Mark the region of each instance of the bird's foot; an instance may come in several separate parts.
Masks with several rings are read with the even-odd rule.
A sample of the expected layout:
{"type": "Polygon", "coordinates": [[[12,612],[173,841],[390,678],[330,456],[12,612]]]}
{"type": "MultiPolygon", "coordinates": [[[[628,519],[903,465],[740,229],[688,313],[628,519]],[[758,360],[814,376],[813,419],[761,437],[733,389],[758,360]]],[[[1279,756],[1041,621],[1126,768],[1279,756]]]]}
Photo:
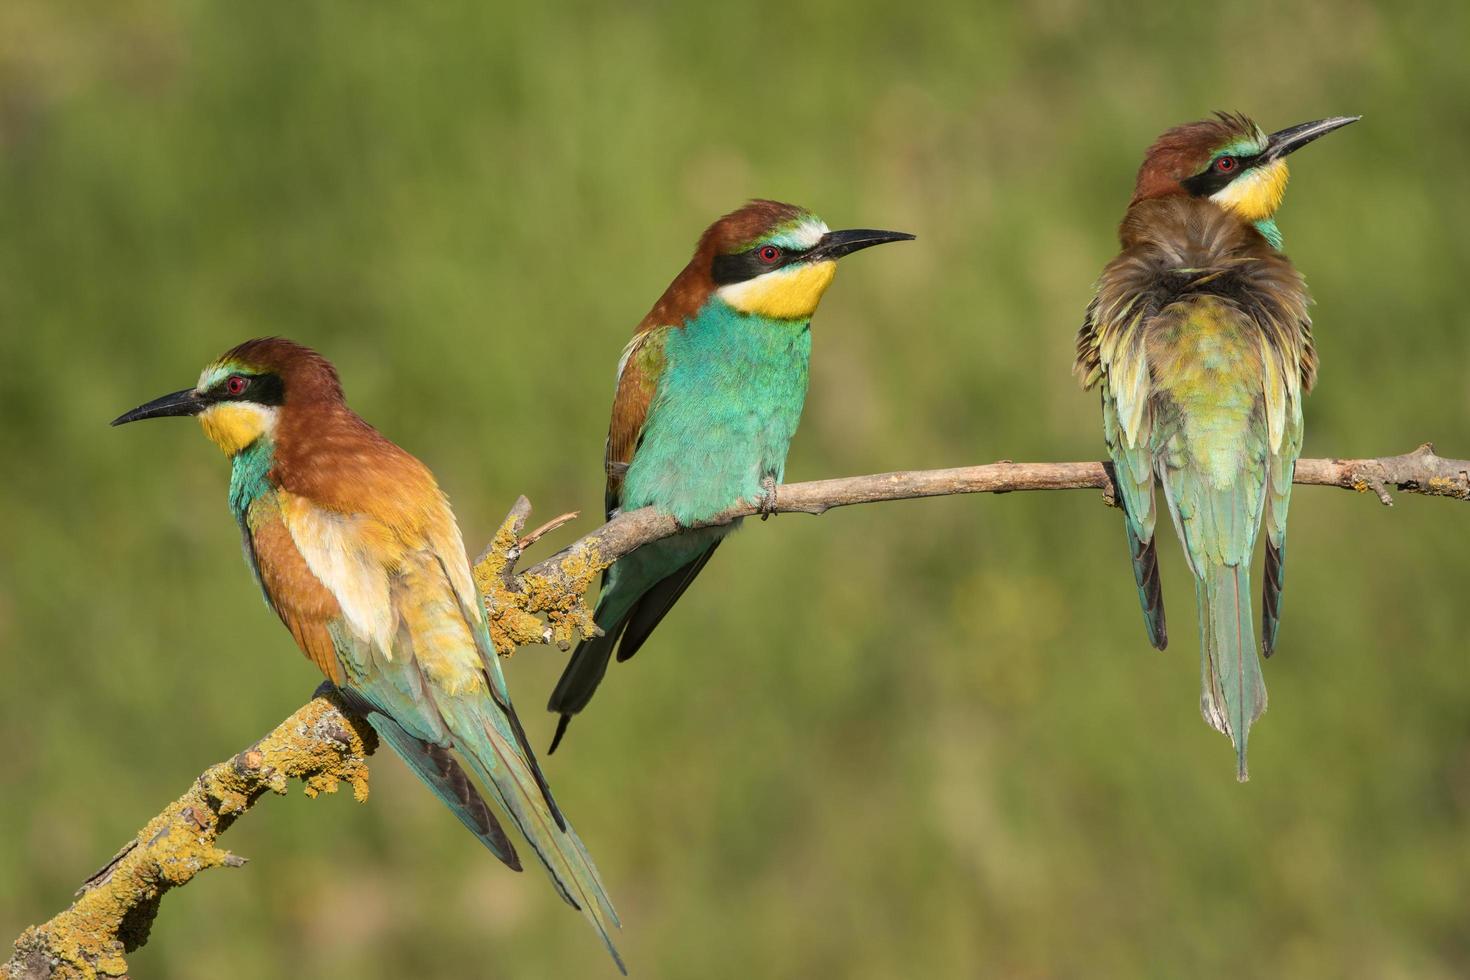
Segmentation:
{"type": "Polygon", "coordinates": [[[761,481],[762,493],[759,504],[759,511],[762,521],[768,520],[777,510],[777,485],[774,475],[766,475],[761,481]]]}

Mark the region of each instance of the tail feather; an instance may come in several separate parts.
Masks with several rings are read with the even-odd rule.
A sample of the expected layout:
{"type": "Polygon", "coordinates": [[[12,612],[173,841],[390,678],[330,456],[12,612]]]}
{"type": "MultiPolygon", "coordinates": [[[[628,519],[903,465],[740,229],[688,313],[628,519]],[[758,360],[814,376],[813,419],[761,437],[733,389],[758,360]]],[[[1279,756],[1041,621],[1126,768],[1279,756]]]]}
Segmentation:
{"type": "Polygon", "coordinates": [[[596,929],[619,968],[626,975],[626,968],[612,940],[612,931],[621,924],[589,853],[568,823],[564,830],[542,789],[543,781],[537,778],[535,761],[523,747],[507,717],[499,712],[485,711],[495,703],[487,701],[474,705],[458,702],[440,707],[451,711],[450,726],[456,737],[456,745],[499,804],[508,812],[552,879],[563,900],[583,913],[596,929]]]}
{"type": "Polygon", "coordinates": [[[493,854],[514,871],[523,870],[519,858],[501,826],[463,769],[448,750],[413,737],[388,715],[372,710],[366,716],[369,723],[386,743],[408,764],[410,768],[454,814],[493,854]]]}
{"type": "Polygon", "coordinates": [[[1238,779],[1243,782],[1248,778],[1247,747],[1249,729],[1267,707],[1267,696],[1264,681],[1256,654],[1250,602],[1249,565],[1243,563],[1235,565],[1209,564],[1203,570],[1203,577],[1197,580],[1202,656],[1202,683],[1201,712],[1208,723],[1231,738],[1236,750],[1238,779]]]}
{"type": "Polygon", "coordinates": [[[568,830],[568,825],[555,800],[542,771],[534,756],[528,738],[513,706],[508,700],[502,702],[497,697],[496,702],[507,720],[541,794],[542,798],[547,805],[558,828],[564,832],[568,830]]]}
{"type": "Polygon", "coordinates": [[[548,754],[555,752],[563,737],[572,717],[587,706],[604,677],[615,647],[626,623],[625,618],[600,636],[588,638],[579,643],[548,701],[548,710],[561,714],[548,754]]]}
{"type": "Polygon", "coordinates": [[[1151,537],[1147,542],[1141,542],[1135,532],[1132,522],[1125,519],[1132,564],[1142,609],[1150,642],[1156,649],[1163,650],[1168,646],[1168,639],[1155,539],[1151,537]]]}
{"type": "Polygon", "coordinates": [[[609,571],[593,617],[604,635],[583,640],[575,649],[548,702],[548,710],[561,715],[549,751],[556,751],[574,715],[585,709],[604,677],[615,650],[620,663],[634,655],[700,572],[732,526],[692,529],[675,537],[653,543],[620,560],[609,571]]]}

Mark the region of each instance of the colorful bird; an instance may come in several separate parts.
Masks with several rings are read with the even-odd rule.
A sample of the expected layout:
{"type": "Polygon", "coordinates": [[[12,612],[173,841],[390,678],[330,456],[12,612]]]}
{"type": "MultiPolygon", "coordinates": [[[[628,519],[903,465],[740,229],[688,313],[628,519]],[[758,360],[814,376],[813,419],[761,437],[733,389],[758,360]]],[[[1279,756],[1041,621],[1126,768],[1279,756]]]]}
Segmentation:
{"type": "Polygon", "coordinates": [[[1304,280],[1285,255],[1275,217],[1288,179],[1286,155],[1360,117],[1332,117],[1267,134],[1242,114],[1222,114],[1165,131],[1147,152],[1120,233],[1122,253],[1105,267],[1078,338],[1074,372],[1087,389],[1101,380],[1104,432],[1121,495],[1130,553],[1150,641],[1161,650],[1168,644],[1155,547],[1155,479],[1159,481],[1196,582],[1202,657],[1202,714],[1207,722],[1233,740],[1239,780],[1245,781],[1248,730],[1267,705],[1253,634],[1248,573],[1257,535],[1264,521],[1266,537],[1262,634],[1265,656],[1272,654],[1278,634],[1289,495],[1303,434],[1302,400],[1314,383],[1317,367],[1304,280]]]}
{"type": "MultiPolygon", "coordinates": [[[[805,401],[811,341],[810,319],[834,276],[838,258],[869,246],[914,238],[906,233],[869,230],[832,231],[810,211],[788,204],[758,199],[716,221],[701,236],[692,259],[641,322],[621,358],[605,455],[607,515],[653,505],[687,527],[706,521],[742,501],[759,502],[769,511],[805,401]]],[[[561,715],[551,749],[559,745],[572,716],[586,707],[602,679],[615,646],[619,662],[633,657],[734,526],[697,528],[646,546],[616,563],[605,574],[594,618],[604,635],[583,641],[576,649],[547,706],[561,715]]]]}
{"type": "Polygon", "coordinates": [[[463,758],[526,838],[563,898],[591,921],[622,970],[609,930],[619,922],[588,852],[555,804],[516,715],[487,628],[460,533],[445,496],[424,464],[381,435],[346,405],[337,372],[322,355],[286,339],[247,340],[206,367],[196,386],[163,396],[118,417],[112,425],[168,416],[195,416],[232,463],[228,502],[242,532],[245,557],[267,600],[303,651],[475,836],[511,869],[521,870],[516,850],[451,751],[463,758]]]}

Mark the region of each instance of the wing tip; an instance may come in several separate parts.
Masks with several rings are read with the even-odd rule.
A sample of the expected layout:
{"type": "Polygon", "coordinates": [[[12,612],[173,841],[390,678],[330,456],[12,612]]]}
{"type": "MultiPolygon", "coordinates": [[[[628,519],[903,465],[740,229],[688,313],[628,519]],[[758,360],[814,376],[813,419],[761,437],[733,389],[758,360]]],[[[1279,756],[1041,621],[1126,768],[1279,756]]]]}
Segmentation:
{"type": "Polygon", "coordinates": [[[484,837],[481,837],[482,843],[513,872],[523,872],[524,868],[518,854],[513,847],[509,847],[507,854],[503,855],[498,852],[484,837]]]}
{"type": "Polygon", "coordinates": [[[1268,533],[1266,543],[1266,557],[1263,576],[1262,617],[1261,635],[1263,656],[1269,659],[1276,650],[1280,624],[1280,607],[1284,584],[1284,556],[1285,540],[1283,535],[1279,547],[1268,533]]]}
{"type": "Polygon", "coordinates": [[[1151,536],[1147,541],[1139,540],[1125,511],[1125,523],[1130,545],[1130,554],[1149,641],[1154,648],[1161,651],[1167,649],[1168,635],[1157,552],[1156,539],[1151,536]]]}
{"type": "Polygon", "coordinates": [[[1262,640],[1263,658],[1270,659],[1275,651],[1279,622],[1268,621],[1263,623],[1262,640]]]}
{"type": "Polygon", "coordinates": [[[572,718],[571,714],[564,713],[560,715],[554,735],[547,751],[548,756],[554,754],[561,743],[572,718]]]}

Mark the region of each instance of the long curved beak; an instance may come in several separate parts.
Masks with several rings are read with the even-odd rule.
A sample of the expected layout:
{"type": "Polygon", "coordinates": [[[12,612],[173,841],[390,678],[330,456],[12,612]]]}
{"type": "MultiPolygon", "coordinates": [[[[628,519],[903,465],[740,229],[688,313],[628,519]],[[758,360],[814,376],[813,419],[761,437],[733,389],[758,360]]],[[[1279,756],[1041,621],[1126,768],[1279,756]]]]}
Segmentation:
{"type": "Polygon", "coordinates": [[[198,397],[194,389],[184,389],[160,397],[137,407],[112,420],[111,425],[116,426],[141,420],[166,417],[197,415],[207,407],[205,401],[198,397]]]}
{"type": "Polygon", "coordinates": [[[911,234],[900,232],[866,229],[851,229],[827,232],[803,258],[807,261],[834,260],[856,251],[876,245],[897,241],[912,240],[916,237],[911,234]]]}
{"type": "Polygon", "coordinates": [[[1300,124],[1281,130],[1270,135],[1264,157],[1267,161],[1278,159],[1287,155],[1330,132],[1360,120],[1361,116],[1337,116],[1300,124]]]}

